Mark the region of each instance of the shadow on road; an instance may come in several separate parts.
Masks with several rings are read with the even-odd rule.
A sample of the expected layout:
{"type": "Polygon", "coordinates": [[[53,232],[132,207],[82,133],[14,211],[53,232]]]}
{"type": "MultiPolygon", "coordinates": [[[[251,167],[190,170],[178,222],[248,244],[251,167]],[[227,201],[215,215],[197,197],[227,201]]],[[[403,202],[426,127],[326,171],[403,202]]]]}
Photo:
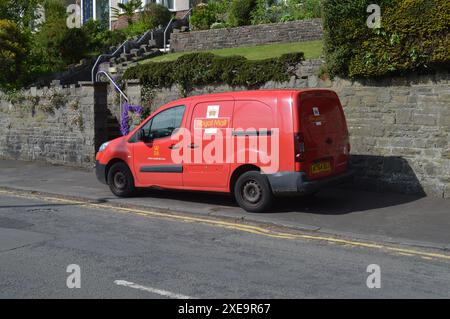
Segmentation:
{"type": "MultiPolygon", "coordinates": [[[[339,188],[333,188],[331,189],[325,189],[313,196],[301,197],[280,197],[276,198],[273,208],[270,213],[283,213],[290,212],[307,213],[329,215],[338,215],[387,207],[395,206],[415,201],[423,197],[420,195],[409,195],[394,193],[383,193],[363,191],[357,191],[349,189],[339,188]]],[[[238,209],[238,206],[231,195],[224,194],[181,191],[151,189],[140,191],[138,198],[173,199],[193,203],[198,203],[217,207],[217,205],[238,209]]]]}

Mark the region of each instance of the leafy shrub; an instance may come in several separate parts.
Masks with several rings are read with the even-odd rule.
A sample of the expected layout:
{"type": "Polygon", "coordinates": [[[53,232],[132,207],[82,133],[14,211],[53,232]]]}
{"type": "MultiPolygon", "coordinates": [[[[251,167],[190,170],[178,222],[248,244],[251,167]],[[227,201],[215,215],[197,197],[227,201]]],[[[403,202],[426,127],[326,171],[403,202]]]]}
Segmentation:
{"type": "Polygon", "coordinates": [[[61,49],[60,45],[65,37],[65,33],[68,29],[66,23],[66,9],[62,0],[47,0],[43,2],[46,14],[46,21],[41,26],[38,32],[33,35],[31,52],[29,58],[29,68],[30,74],[37,76],[60,71],[64,69],[65,63],[61,53],[61,49]]]}
{"type": "Polygon", "coordinates": [[[149,29],[147,25],[144,21],[140,20],[139,20],[131,24],[130,24],[125,28],[121,30],[125,36],[126,38],[130,38],[141,35],[147,31],[149,29]]]}
{"type": "Polygon", "coordinates": [[[215,8],[211,5],[203,4],[205,5],[200,5],[196,7],[190,19],[190,22],[194,30],[206,30],[211,28],[209,27],[217,21],[215,8]]]}
{"type": "Polygon", "coordinates": [[[14,22],[6,20],[0,20],[0,87],[7,91],[19,87],[22,83],[25,68],[25,64],[29,46],[28,38],[19,28],[14,22]]]}
{"type": "Polygon", "coordinates": [[[81,59],[85,57],[88,52],[88,48],[85,44],[89,41],[86,34],[83,29],[77,28],[70,29],[63,29],[61,38],[59,40],[56,44],[59,48],[60,53],[63,60],[65,64],[71,64],[78,63],[81,59]]]}
{"type": "Polygon", "coordinates": [[[251,88],[256,88],[270,81],[284,82],[288,80],[293,73],[293,68],[305,59],[303,53],[298,53],[286,54],[278,58],[274,58],[258,61],[251,61],[241,56],[237,56],[223,57],[214,55],[210,53],[193,53],[184,55],[179,58],[175,61],[163,62],[152,62],[127,69],[123,77],[125,79],[139,79],[144,86],[154,88],[170,87],[175,84],[180,86],[186,95],[194,86],[212,84],[227,84],[231,86],[243,86],[251,88]]]}
{"type": "Polygon", "coordinates": [[[12,21],[18,25],[23,28],[28,28],[38,16],[37,8],[39,4],[41,4],[43,0],[0,0],[0,20],[4,19],[12,21]]]}
{"type": "Polygon", "coordinates": [[[145,6],[144,10],[141,15],[141,21],[146,25],[148,29],[152,29],[160,26],[166,26],[171,19],[172,15],[168,8],[160,4],[150,3],[145,6]]]}
{"type": "Polygon", "coordinates": [[[108,50],[112,46],[116,46],[126,40],[126,34],[122,30],[118,30],[110,31],[106,25],[100,21],[90,19],[81,28],[85,34],[87,39],[86,46],[91,54],[99,54],[108,50]]]}
{"type": "Polygon", "coordinates": [[[255,9],[256,5],[256,0],[233,0],[229,9],[229,15],[228,19],[229,19],[228,23],[234,27],[238,26],[251,25],[251,12],[255,9]]]}
{"type": "Polygon", "coordinates": [[[450,60],[450,43],[448,39],[450,20],[450,2],[446,0],[381,0],[377,2],[380,6],[382,15],[381,28],[375,29],[369,29],[366,24],[367,15],[366,8],[374,1],[368,0],[351,0],[347,1],[333,0],[323,0],[325,47],[327,66],[331,76],[335,75],[355,77],[376,77],[408,71],[422,71],[447,65],[450,60]]]}
{"type": "Polygon", "coordinates": [[[257,4],[251,15],[252,24],[256,24],[271,23],[293,21],[309,19],[321,17],[321,0],[290,0],[286,2],[281,2],[262,0],[257,0],[257,4]]]}
{"type": "Polygon", "coordinates": [[[228,12],[232,0],[210,0],[207,4],[203,3],[196,6],[193,11],[190,21],[191,24],[195,30],[206,30],[212,28],[223,28],[227,26],[228,12]]]}

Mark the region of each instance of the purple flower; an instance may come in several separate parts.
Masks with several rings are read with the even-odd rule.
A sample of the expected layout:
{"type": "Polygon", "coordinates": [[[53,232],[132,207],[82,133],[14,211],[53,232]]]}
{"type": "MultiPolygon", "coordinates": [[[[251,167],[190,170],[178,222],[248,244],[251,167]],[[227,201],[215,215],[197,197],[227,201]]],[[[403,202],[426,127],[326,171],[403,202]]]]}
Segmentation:
{"type": "Polygon", "coordinates": [[[122,135],[124,136],[129,134],[129,118],[130,120],[129,113],[131,112],[140,115],[142,114],[143,109],[142,107],[137,105],[135,106],[131,105],[127,102],[126,101],[123,105],[122,110],[120,128],[122,135]]]}

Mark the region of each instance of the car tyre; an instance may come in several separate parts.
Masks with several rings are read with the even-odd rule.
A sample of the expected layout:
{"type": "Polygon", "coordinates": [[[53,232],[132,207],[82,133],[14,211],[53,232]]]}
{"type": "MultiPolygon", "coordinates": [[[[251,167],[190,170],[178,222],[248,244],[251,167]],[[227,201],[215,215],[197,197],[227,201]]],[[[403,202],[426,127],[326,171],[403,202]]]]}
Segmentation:
{"type": "Polygon", "coordinates": [[[108,176],[107,178],[108,184],[113,194],[119,197],[129,197],[134,195],[135,191],[134,179],[132,174],[129,168],[124,162],[119,162],[112,165],[108,172],[108,176]]]}
{"type": "Polygon", "coordinates": [[[250,171],[241,175],[237,180],[234,187],[234,195],[236,200],[240,207],[249,212],[258,213],[266,212],[271,206],[273,202],[273,194],[268,180],[266,176],[257,171],[250,171]]]}

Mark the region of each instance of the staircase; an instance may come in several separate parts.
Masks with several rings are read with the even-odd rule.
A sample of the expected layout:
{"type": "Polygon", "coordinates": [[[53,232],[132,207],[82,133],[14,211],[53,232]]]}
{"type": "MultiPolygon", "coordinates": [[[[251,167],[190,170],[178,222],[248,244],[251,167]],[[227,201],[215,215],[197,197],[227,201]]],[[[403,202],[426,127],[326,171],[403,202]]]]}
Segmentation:
{"type": "Polygon", "coordinates": [[[112,53],[99,56],[91,71],[92,82],[95,82],[95,78],[98,71],[104,71],[116,77],[123,75],[126,69],[137,64],[139,61],[151,58],[165,53],[170,52],[170,35],[175,30],[188,30],[190,9],[182,19],[176,20],[172,19],[167,25],[166,27],[154,30],[150,30],[141,36],[127,41],[118,47],[111,47],[109,52],[113,52],[112,53]]]}
{"type": "Polygon", "coordinates": [[[160,48],[159,49],[156,40],[149,40],[148,43],[142,44],[139,47],[130,49],[131,50],[123,52],[117,57],[111,57],[108,61],[101,63],[98,70],[102,70],[107,72],[112,75],[117,76],[122,76],[126,69],[137,64],[137,62],[157,56],[163,54],[160,48]]]}

